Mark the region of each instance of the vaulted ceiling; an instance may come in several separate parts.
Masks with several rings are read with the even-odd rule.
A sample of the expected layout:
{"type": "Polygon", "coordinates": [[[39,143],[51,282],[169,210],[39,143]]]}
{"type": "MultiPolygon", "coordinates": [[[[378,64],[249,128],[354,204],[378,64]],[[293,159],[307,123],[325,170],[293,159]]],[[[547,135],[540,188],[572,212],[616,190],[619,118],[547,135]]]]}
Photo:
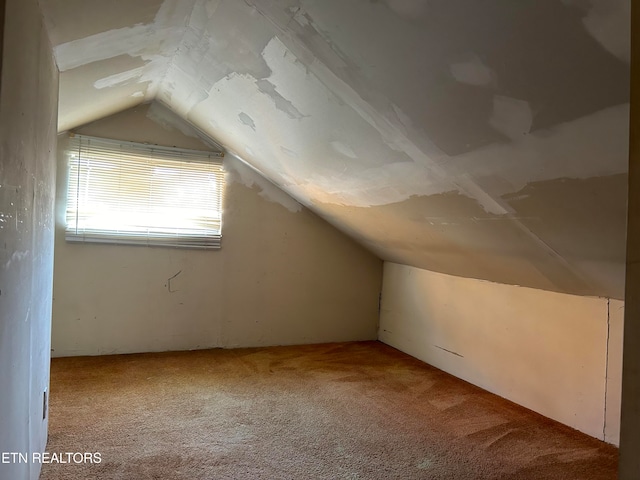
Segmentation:
{"type": "Polygon", "coordinates": [[[40,0],[60,71],[59,130],[64,131],[151,100],[160,102],[303,203],[386,260],[452,274],[571,293],[623,298],[624,275],[629,82],[629,0],[110,0],[40,0]]]}

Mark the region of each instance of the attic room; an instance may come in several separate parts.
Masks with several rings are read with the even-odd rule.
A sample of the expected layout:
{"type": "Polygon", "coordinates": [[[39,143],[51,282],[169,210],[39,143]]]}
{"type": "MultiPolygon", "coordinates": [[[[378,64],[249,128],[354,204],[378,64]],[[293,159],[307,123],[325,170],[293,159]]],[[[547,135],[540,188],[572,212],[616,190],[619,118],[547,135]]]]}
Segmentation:
{"type": "Polygon", "coordinates": [[[640,479],[640,411],[638,261],[640,254],[640,177],[636,167],[638,102],[630,86],[637,84],[637,11],[628,0],[352,0],[0,0],[2,52],[0,91],[0,266],[0,480],[110,478],[283,478],[640,479]],[[144,236],[120,226],[80,226],[82,193],[101,180],[115,206],[142,198],[130,214],[147,222],[144,236]],[[156,174],[180,169],[181,179],[152,194],[137,165],[116,163],[120,176],[97,180],[101,162],[142,157],[156,174]],[[182,222],[194,218],[206,235],[189,236],[182,222]]]}

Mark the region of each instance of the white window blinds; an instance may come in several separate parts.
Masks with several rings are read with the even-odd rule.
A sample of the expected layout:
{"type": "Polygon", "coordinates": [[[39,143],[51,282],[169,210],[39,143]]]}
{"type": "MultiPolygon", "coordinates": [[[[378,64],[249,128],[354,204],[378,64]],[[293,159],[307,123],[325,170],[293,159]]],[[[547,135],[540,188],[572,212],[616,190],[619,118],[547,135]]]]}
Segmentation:
{"type": "Polygon", "coordinates": [[[71,241],[153,245],[206,248],[219,248],[221,240],[223,172],[221,158],[223,153],[187,150],[75,135],[70,138],[68,155],[69,175],[66,217],[66,240],[71,241]]]}

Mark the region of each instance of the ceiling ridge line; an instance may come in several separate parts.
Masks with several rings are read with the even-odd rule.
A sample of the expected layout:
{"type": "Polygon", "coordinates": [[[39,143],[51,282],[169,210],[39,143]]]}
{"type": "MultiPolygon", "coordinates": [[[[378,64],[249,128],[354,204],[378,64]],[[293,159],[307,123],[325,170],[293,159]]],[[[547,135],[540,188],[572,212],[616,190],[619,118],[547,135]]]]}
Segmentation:
{"type": "Polygon", "coordinates": [[[167,63],[167,66],[164,72],[158,82],[153,95],[149,100],[149,102],[158,100],[158,95],[162,87],[166,80],[168,74],[170,70],[173,66],[176,58],[180,52],[185,40],[187,33],[191,26],[196,4],[203,0],[193,0],[192,6],[186,23],[180,39],[176,47],[174,52],[167,63]]]}

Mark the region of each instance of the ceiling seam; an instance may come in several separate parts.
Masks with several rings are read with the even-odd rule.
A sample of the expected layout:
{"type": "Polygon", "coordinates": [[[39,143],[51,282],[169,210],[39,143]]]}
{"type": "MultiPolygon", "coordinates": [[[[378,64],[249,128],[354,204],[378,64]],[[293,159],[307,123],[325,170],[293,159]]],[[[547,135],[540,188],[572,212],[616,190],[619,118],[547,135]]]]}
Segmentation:
{"type": "Polygon", "coordinates": [[[188,31],[191,27],[192,19],[194,12],[196,4],[199,0],[194,0],[189,15],[188,20],[185,26],[180,40],[178,43],[174,53],[171,56],[164,73],[158,82],[157,87],[155,90],[154,94],[150,101],[156,100],[161,89],[167,77],[168,73],[174,64],[176,58],[180,52],[186,37],[188,31]]]}

